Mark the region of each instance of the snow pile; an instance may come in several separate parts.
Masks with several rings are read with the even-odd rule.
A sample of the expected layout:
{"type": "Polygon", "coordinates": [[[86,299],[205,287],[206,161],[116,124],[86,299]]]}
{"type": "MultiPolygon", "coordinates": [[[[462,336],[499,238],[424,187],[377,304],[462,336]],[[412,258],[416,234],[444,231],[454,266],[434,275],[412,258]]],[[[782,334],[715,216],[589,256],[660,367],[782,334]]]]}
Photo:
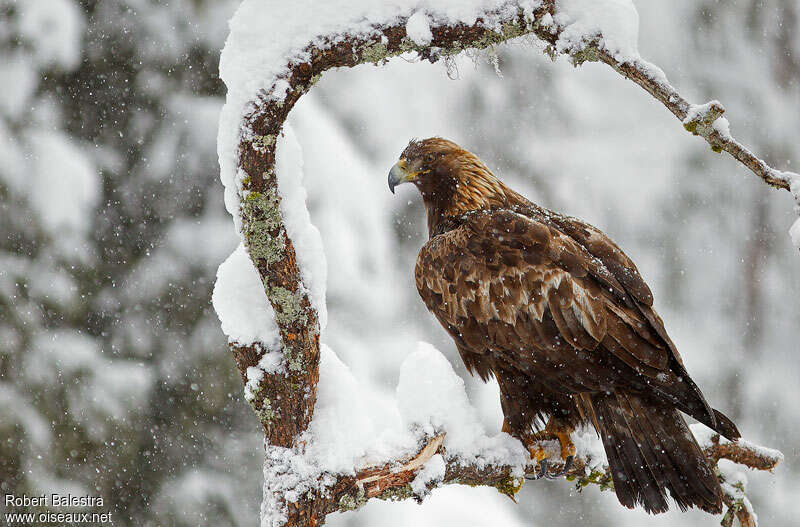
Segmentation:
{"type": "Polygon", "coordinates": [[[411,428],[421,429],[426,435],[433,435],[442,430],[448,432],[443,442],[448,454],[475,463],[520,465],[524,463],[527,455],[520,442],[506,434],[501,434],[491,437],[487,436],[474,408],[469,402],[464,387],[464,382],[453,370],[448,360],[430,344],[420,343],[416,352],[408,356],[402,366],[397,391],[398,404],[404,422],[411,428]]]}
{"type": "Polygon", "coordinates": [[[274,311],[268,300],[259,275],[242,243],[219,267],[216,281],[212,295],[212,304],[219,318],[223,332],[228,336],[229,342],[244,346],[254,345],[262,354],[256,367],[249,367],[246,372],[247,379],[244,390],[246,400],[252,401],[265,373],[274,373],[282,370],[284,364],[279,331],[274,316],[274,311]]]}
{"type": "Polygon", "coordinates": [[[314,419],[306,435],[307,453],[322,470],[328,472],[351,473],[353,468],[399,457],[416,449],[421,437],[430,437],[446,431],[444,443],[448,456],[462,458],[465,462],[492,463],[522,466],[527,459],[527,454],[519,441],[503,433],[493,436],[487,435],[466,395],[463,381],[453,370],[448,360],[430,344],[420,342],[416,351],[408,356],[402,365],[395,400],[388,399],[358,383],[350,371],[327,346],[323,346],[317,402],[314,419]]]}
{"type": "Polygon", "coordinates": [[[280,344],[280,337],[274,317],[274,311],[267,298],[259,275],[247,253],[243,244],[240,244],[230,256],[220,266],[217,273],[217,279],[212,296],[212,303],[220,320],[223,332],[228,336],[230,342],[234,342],[245,346],[260,343],[270,349],[276,349],[280,344]]]}
{"type": "MultiPolygon", "coordinates": [[[[795,208],[795,212],[800,216],[800,174],[792,173],[786,173],[785,171],[784,176],[789,182],[790,191],[794,197],[796,203],[795,208]]],[[[800,249],[800,218],[797,218],[789,230],[789,234],[793,244],[796,248],[800,249]]]]}
{"type": "MultiPolygon", "coordinates": [[[[444,445],[449,458],[477,464],[503,464],[512,466],[519,476],[529,456],[520,442],[504,433],[488,437],[464,391],[464,384],[445,357],[429,344],[419,343],[417,351],[409,355],[402,366],[395,400],[389,399],[358,383],[350,371],[327,346],[322,346],[318,397],[313,421],[299,442],[305,445],[305,451],[273,447],[268,449],[265,464],[265,498],[262,504],[262,526],[280,526],[286,513],[275,499],[276,492],[294,502],[310,489],[320,489],[335,482],[335,474],[353,474],[355,469],[384,463],[418,453],[424,439],[445,431],[444,445]]],[[[441,455],[435,455],[425,463],[412,484],[415,493],[425,494],[427,485],[444,478],[445,460],[441,455]]]]}
{"type": "Polygon", "coordinates": [[[396,402],[371,390],[367,386],[359,384],[349,369],[328,346],[322,345],[321,350],[320,379],[318,386],[318,396],[313,420],[306,434],[307,449],[306,454],[321,471],[336,473],[352,473],[355,466],[373,464],[393,457],[399,452],[409,452],[417,446],[417,439],[403,423],[396,402]]]}
{"type": "Polygon", "coordinates": [[[794,222],[789,231],[790,236],[793,244],[796,248],[800,249],[800,217],[794,222]]]}
{"type": "Polygon", "coordinates": [[[406,24],[406,34],[413,42],[419,45],[427,45],[431,43],[433,37],[427,15],[422,11],[417,11],[409,18],[406,24]]]}
{"type": "Polygon", "coordinates": [[[419,496],[424,496],[428,491],[428,485],[434,485],[439,482],[443,481],[446,474],[446,466],[444,458],[441,454],[435,454],[424,464],[410,484],[414,495],[419,496]]]}
{"type": "Polygon", "coordinates": [[[558,0],[554,20],[562,29],[556,48],[560,52],[570,52],[584,49],[587,40],[602,35],[602,47],[622,63],[640,59],[637,46],[638,38],[639,18],[635,7],[630,0],[558,0]]]}
{"type": "Polygon", "coordinates": [[[303,284],[308,288],[312,305],[318,314],[320,332],[324,330],[327,324],[327,312],[325,300],[325,294],[327,274],[327,266],[321,238],[318,230],[311,222],[306,205],[307,192],[302,185],[303,175],[303,157],[300,145],[290,124],[286,122],[283,133],[276,144],[276,162],[275,167],[281,200],[280,209],[286,231],[294,246],[303,284]]]}
{"type": "MultiPolygon", "coordinates": [[[[713,100],[701,105],[691,104],[688,109],[685,117],[682,122],[685,125],[704,117],[714,107],[722,108],[722,104],[718,100],[713,100]]],[[[720,116],[715,119],[711,124],[712,128],[719,133],[722,138],[729,141],[734,141],[730,131],[730,126],[727,119],[720,116]]]]}
{"type": "Polygon", "coordinates": [[[576,449],[576,455],[585,460],[586,466],[589,471],[598,471],[603,472],[608,465],[606,454],[601,440],[597,433],[593,427],[586,426],[578,429],[571,434],[571,438],[576,449]]]}
{"type": "Polygon", "coordinates": [[[738,503],[746,510],[753,520],[754,525],[758,526],[758,518],[749,499],[746,494],[748,481],[746,474],[742,471],[740,467],[726,460],[721,460],[717,465],[721,478],[720,484],[724,494],[733,499],[734,503],[738,503]]]}

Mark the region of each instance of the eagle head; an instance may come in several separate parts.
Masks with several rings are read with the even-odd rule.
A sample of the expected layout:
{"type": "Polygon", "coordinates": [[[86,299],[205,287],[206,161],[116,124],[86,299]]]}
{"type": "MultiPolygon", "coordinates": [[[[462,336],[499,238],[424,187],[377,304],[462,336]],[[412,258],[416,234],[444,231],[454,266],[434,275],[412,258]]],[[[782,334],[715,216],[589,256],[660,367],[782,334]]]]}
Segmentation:
{"type": "Polygon", "coordinates": [[[429,225],[444,216],[453,216],[472,211],[513,206],[525,199],[502,183],[476,155],[462,148],[454,142],[438,137],[433,137],[422,140],[411,140],[402,153],[399,160],[389,172],[388,181],[389,188],[393,193],[396,186],[408,182],[412,183],[417,187],[421,194],[428,213],[429,225]]]}

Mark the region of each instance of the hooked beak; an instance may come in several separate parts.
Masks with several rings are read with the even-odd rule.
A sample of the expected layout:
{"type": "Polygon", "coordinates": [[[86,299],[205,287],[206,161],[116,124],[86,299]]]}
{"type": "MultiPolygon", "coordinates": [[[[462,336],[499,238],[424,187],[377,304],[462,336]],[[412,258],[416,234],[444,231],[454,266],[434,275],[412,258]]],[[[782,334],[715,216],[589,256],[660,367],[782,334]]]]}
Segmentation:
{"type": "Polygon", "coordinates": [[[388,184],[390,191],[394,194],[396,186],[414,179],[417,173],[408,172],[407,168],[407,163],[405,159],[401,159],[390,169],[388,176],[388,184]]]}

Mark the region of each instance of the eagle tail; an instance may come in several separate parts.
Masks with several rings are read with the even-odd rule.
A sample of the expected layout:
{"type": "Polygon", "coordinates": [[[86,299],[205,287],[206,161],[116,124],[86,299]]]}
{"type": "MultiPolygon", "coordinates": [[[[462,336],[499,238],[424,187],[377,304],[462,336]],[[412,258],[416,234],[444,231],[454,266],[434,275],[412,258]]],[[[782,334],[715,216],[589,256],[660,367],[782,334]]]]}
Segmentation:
{"type": "Polygon", "coordinates": [[[732,441],[739,439],[741,435],[736,425],[726,415],[722,414],[719,410],[713,409],[715,417],[716,423],[715,431],[719,433],[724,437],[732,441]]]}
{"type": "Polygon", "coordinates": [[[673,368],[683,380],[683,385],[688,386],[690,390],[683,390],[678,393],[665,393],[667,397],[671,399],[678,408],[728,439],[732,441],[739,439],[741,435],[736,426],[730,419],[719,411],[710,407],[704,398],[699,388],[691,378],[681,363],[674,361],[673,368]]]}
{"type": "Polygon", "coordinates": [[[629,508],[634,508],[637,503],[642,505],[647,512],[653,514],[668,511],[667,490],[682,511],[695,506],[714,514],[722,512],[722,493],[721,488],[703,453],[678,410],[664,403],[629,393],[594,394],[591,398],[595,425],[602,439],[609,463],[615,491],[620,503],[629,508]]]}

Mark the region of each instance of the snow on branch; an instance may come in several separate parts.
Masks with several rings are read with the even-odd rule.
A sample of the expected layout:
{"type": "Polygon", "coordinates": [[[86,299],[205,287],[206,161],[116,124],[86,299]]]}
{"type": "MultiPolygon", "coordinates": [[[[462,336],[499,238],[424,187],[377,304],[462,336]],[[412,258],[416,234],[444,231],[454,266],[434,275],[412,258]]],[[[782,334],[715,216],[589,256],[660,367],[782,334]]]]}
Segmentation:
{"type": "MultiPolygon", "coordinates": [[[[534,461],[518,457],[515,462],[500,462],[488,463],[478,456],[471,460],[457,455],[450,455],[443,444],[447,432],[441,431],[437,434],[419,436],[418,450],[378,464],[356,467],[355,474],[319,475],[314,483],[305,482],[306,488],[304,499],[288,503],[287,514],[279,513],[277,523],[272,516],[265,525],[318,525],[330,513],[357,510],[371,499],[392,500],[414,499],[421,502],[434,488],[449,484],[493,487],[513,500],[525,481],[525,474],[536,474],[539,469],[534,461]]],[[[717,464],[722,458],[752,469],[772,471],[784,458],[778,451],[753,445],[744,441],[730,442],[715,433],[705,434],[699,430],[702,425],[695,425],[692,430],[700,437],[706,437],[701,446],[715,471],[723,489],[723,500],[728,508],[722,520],[722,526],[731,526],[735,517],[742,527],[756,527],[757,518],[745,493],[746,480],[741,472],[721,469],[717,464]]],[[[578,443],[578,453],[566,476],[580,490],[590,485],[596,485],[602,490],[613,490],[613,483],[599,439],[583,437],[578,443]]],[[[551,453],[549,472],[560,472],[564,467],[558,455],[559,447],[556,441],[543,441],[538,445],[551,453]]],[[[267,471],[264,476],[273,480],[266,485],[272,488],[285,474],[267,471]]],[[[291,480],[290,488],[294,491],[296,480],[291,480]]]]}
{"type": "MultiPolygon", "coordinates": [[[[686,129],[704,138],[715,151],[726,150],[768,184],[789,190],[800,200],[800,176],[776,170],[758,158],[731,136],[722,105],[715,101],[699,107],[688,103],[669,83],[661,70],[641,59],[636,48],[638,17],[632,5],[623,1],[555,0],[394,0],[390,2],[352,0],[345,5],[333,2],[245,0],[231,22],[231,32],[222,55],[219,71],[229,90],[220,121],[218,147],[226,204],[243,244],[220,268],[213,299],[245,386],[245,394],[264,427],[267,447],[262,525],[320,525],[331,511],[359,507],[367,498],[421,496],[431,487],[449,482],[493,486],[512,497],[519,486],[522,474],[533,471],[524,449],[503,444],[510,437],[486,439],[495,446],[502,443],[507,455],[493,458],[479,453],[471,457],[451,444],[461,431],[450,428],[413,433],[418,448],[397,448],[373,465],[325,471],[307,453],[313,449],[314,436],[307,433],[314,417],[320,371],[320,334],[325,324],[325,264],[318,233],[309,221],[302,184],[302,154],[286,119],[294,104],[330,69],[369,63],[380,65],[391,57],[412,51],[430,62],[447,59],[466,50],[490,48],[505,41],[526,35],[542,42],[550,56],[566,55],[576,64],[600,60],[644,88],[682,121],[686,129]]],[[[718,441],[705,447],[712,460],[725,458],[752,468],[770,470],[779,461],[766,450],[718,441]]],[[[726,502],[744,526],[754,520],[741,479],[720,471],[720,479],[726,482],[726,502]]],[[[580,484],[611,485],[606,469],[588,449],[569,473],[580,484]]],[[[792,230],[800,247],[800,219],[792,230]]]]}
{"type": "MultiPolygon", "coordinates": [[[[371,498],[392,499],[411,497],[421,500],[423,495],[436,486],[447,484],[483,485],[492,486],[513,499],[524,483],[523,475],[536,473],[536,464],[529,460],[523,467],[499,464],[490,465],[465,463],[462,459],[448,457],[441,449],[444,432],[427,440],[417,454],[406,461],[361,469],[355,476],[342,480],[336,490],[330,494],[327,513],[356,508],[371,498]],[[441,453],[444,461],[439,479],[428,478],[422,492],[414,488],[414,482],[425,472],[419,469],[441,453]]],[[[746,481],[718,470],[717,463],[721,458],[758,470],[773,470],[783,459],[783,455],[776,450],[755,446],[745,441],[731,442],[713,432],[701,444],[705,454],[716,469],[725,493],[724,500],[729,509],[722,521],[735,515],[743,526],[756,525],[755,515],[749,501],[744,493],[746,481]]],[[[614,488],[607,464],[598,462],[597,449],[603,449],[597,442],[589,449],[581,448],[572,467],[566,474],[567,479],[574,482],[579,490],[593,483],[604,490],[614,488]]],[[[545,450],[557,451],[558,445],[553,441],[540,443],[545,450]]],[[[564,468],[556,455],[552,467],[558,471],[564,468]]]]}

